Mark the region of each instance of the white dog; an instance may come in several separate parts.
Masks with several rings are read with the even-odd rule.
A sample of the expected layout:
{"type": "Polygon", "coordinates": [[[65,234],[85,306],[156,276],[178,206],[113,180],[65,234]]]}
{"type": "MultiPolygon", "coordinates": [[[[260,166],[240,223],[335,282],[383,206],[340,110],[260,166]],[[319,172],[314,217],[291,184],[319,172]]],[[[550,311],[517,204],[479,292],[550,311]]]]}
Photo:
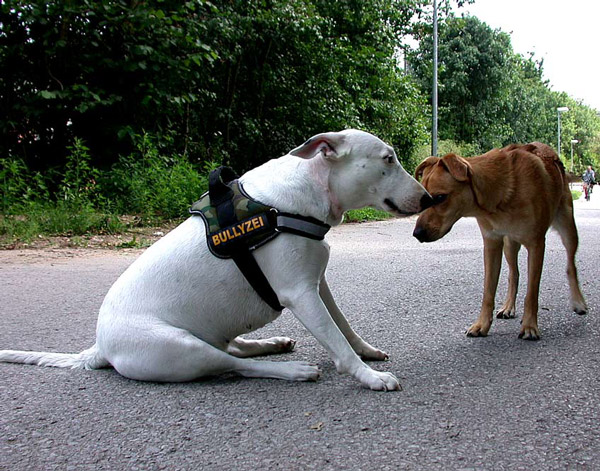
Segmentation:
{"type": "MultiPolygon", "coordinates": [[[[123,376],[137,380],[171,382],[187,381],[231,371],[244,376],[306,381],[317,380],[321,371],[316,366],[303,362],[279,362],[248,359],[253,356],[292,351],[295,341],[281,337],[262,340],[244,340],[240,335],[258,329],[278,317],[280,312],[269,307],[251,287],[233,262],[214,257],[207,248],[205,225],[200,217],[192,216],[144,252],[117,280],[106,295],[99,312],[96,345],[78,354],[0,350],[0,361],[62,367],[93,369],[112,366],[123,376]]],[[[430,205],[431,198],[421,185],[402,168],[392,148],[371,134],[355,130],[319,134],[281,158],[272,160],[242,176],[240,181],[248,195],[283,212],[310,216],[333,226],[340,224],[345,210],[369,206],[401,216],[416,214],[430,205]]],[[[366,342],[354,332],[333,299],[325,275],[329,252],[328,243],[283,232],[276,238],[252,252],[283,307],[287,307],[329,352],[339,373],[350,374],[366,387],[375,390],[395,390],[401,387],[393,374],[373,370],[361,360],[386,360],[389,356],[366,342]]]]}

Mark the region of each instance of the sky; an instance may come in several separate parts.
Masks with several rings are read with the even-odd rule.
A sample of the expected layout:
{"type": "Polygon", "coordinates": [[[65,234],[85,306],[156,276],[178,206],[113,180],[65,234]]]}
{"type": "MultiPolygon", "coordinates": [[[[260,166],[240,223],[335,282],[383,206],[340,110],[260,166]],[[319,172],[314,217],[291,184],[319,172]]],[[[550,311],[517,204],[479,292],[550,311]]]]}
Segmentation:
{"type": "Polygon", "coordinates": [[[537,0],[476,0],[474,4],[458,9],[458,15],[465,12],[477,17],[494,29],[499,29],[511,35],[513,50],[527,57],[533,51],[537,60],[543,59],[544,78],[550,81],[550,89],[565,93],[600,112],[600,0],[579,0],[559,1],[537,0]]]}

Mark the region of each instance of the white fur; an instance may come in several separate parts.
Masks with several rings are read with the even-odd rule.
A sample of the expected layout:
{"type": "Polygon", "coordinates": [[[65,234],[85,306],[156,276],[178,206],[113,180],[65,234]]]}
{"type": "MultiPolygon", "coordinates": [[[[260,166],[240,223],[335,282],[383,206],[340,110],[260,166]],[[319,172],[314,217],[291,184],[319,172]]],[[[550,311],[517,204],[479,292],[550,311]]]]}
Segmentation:
{"type": "MultiPolygon", "coordinates": [[[[116,281],[106,296],[99,313],[96,344],[79,355],[37,352],[0,351],[0,361],[65,367],[94,369],[111,365],[123,376],[139,380],[158,381],[186,381],[209,375],[232,372],[251,377],[265,377],[304,381],[317,379],[320,372],[317,367],[303,362],[276,362],[250,359],[246,357],[293,350],[294,340],[280,337],[264,340],[243,340],[239,335],[258,329],[278,317],[279,313],[273,310],[256,294],[231,260],[218,259],[208,252],[204,223],[199,217],[191,217],[144,252],[116,281]]],[[[240,177],[244,188],[253,198],[284,211],[315,217],[332,225],[340,224],[344,210],[366,206],[391,210],[386,198],[404,213],[415,213],[421,210],[421,200],[427,193],[400,165],[392,149],[377,138],[361,131],[348,131],[319,135],[285,156],[268,162],[240,177]]],[[[377,390],[399,390],[398,380],[391,374],[372,370],[360,358],[383,361],[388,355],[367,343],[354,332],[335,303],[325,277],[330,248],[327,243],[289,234],[282,234],[253,253],[283,306],[287,307],[329,352],[339,372],[351,374],[366,387],[377,390]]]]}

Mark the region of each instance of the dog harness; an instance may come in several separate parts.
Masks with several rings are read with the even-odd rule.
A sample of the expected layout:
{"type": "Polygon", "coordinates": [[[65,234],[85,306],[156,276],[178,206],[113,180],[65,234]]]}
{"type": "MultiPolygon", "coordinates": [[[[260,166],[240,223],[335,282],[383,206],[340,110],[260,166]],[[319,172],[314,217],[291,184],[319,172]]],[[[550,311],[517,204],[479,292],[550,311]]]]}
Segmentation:
{"type": "Polygon", "coordinates": [[[189,210],[190,214],[202,216],[206,228],[208,248],[214,256],[224,259],[232,259],[252,287],[271,308],[277,311],[283,310],[275,293],[251,252],[277,237],[280,233],[285,232],[317,240],[323,240],[330,226],[314,218],[295,214],[285,213],[256,201],[246,194],[234,171],[228,167],[220,167],[209,174],[209,189],[189,210]]]}

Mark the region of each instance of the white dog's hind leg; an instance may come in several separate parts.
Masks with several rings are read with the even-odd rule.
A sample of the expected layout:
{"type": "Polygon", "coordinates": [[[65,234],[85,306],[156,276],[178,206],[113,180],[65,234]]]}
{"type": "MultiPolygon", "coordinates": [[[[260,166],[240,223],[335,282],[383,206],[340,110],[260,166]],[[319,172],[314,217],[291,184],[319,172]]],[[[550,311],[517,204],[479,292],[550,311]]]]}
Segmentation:
{"type": "Polygon", "coordinates": [[[121,345],[124,349],[111,356],[111,362],[116,370],[125,377],[137,380],[167,382],[185,382],[208,376],[231,372],[250,377],[259,377],[301,381],[313,381],[318,379],[320,372],[318,368],[303,362],[281,362],[259,361],[235,357],[212,346],[183,329],[165,325],[154,326],[146,331],[139,331],[134,345],[121,345]],[[137,350],[134,355],[131,347],[137,350]]]}
{"type": "Polygon", "coordinates": [[[321,297],[333,319],[356,353],[364,360],[384,361],[389,359],[388,354],[372,346],[361,338],[352,328],[344,315],[336,303],[331,292],[325,277],[323,277],[320,284],[319,291],[321,297]]]}
{"type": "Polygon", "coordinates": [[[237,357],[241,358],[282,353],[287,353],[293,351],[296,343],[295,340],[285,337],[275,337],[266,339],[254,340],[245,339],[241,337],[237,337],[228,344],[227,352],[237,357]]]}

